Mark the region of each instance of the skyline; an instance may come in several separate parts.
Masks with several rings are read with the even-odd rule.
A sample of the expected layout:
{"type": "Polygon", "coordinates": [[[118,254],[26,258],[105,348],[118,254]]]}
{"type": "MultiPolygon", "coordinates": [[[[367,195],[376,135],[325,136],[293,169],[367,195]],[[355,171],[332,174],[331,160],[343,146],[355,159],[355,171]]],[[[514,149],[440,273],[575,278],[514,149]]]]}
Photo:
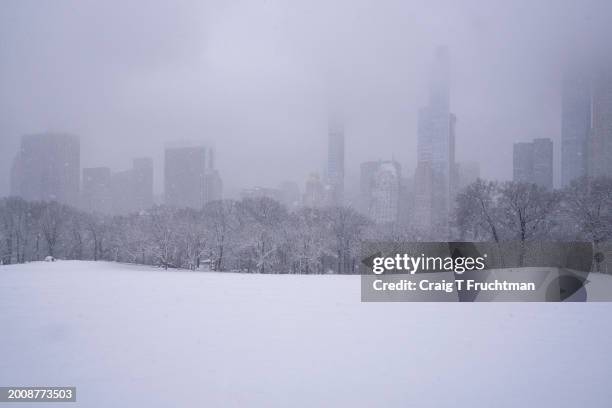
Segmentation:
{"type": "MultiPolygon", "coordinates": [[[[281,2],[250,2],[225,5],[187,1],[169,10],[162,2],[151,2],[145,11],[131,3],[120,9],[111,3],[54,2],[53,6],[11,1],[3,2],[0,29],[6,45],[0,51],[4,63],[0,70],[0,164],[0,195],[8,192],[8,166],[21,134],[49,131],[69,132],[82,136],[83,164],[89,167],[107,165],[117,170],[129,168],[131,157],[144,155],[154,158],[156,175],[162,174],[163,143],[177,139],[215,140],[229,196],[236,196],[241,188],[257,185],[276,186],[286,178],[301,183],[311,172],[325,169],[328,113],[340,104],[345,111],[347,189],[357,190],[359,162],[394,158],[407,170],[416,167],[417,108],[426,102],[428,66],[432,49],[439,44],[448,44],[453,62],[451,110],[457,115],[457,159],[480,162],[482,174],[488,178],[510,180],[512,153],[489,160],[487,152],[499,148],[510,153],[513,143],[547,136],[555,142],[555,185],[559,185],[560,97],[561,62],[600,49],[610,30],[605,23],[611,7],[609,2],[544,2],[534,5],[529,2],[469,2],[461,7],[448,1],[424,3],[293,3],[291,9],[281,2]],[[249,162],[249,171],[234,170],[249,162]]],[[[161,180],[156,176],[156,192],[161,191],[161,180]]]]}

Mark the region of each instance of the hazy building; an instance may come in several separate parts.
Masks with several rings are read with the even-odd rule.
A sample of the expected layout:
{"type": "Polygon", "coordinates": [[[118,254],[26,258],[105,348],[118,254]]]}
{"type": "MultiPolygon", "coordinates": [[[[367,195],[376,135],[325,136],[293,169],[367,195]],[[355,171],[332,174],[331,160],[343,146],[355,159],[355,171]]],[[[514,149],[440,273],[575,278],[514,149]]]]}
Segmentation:
{"type": "Polygon", "coordinates": [[[452,180],[454,169],[455,131],[456,117],[450,113],[450,59],[447,47],[439,47],[436,51],[434,61],[430,71],[429,94],[429,104],[420,110],[418,116],[417,141],[417,170],[415,174],[415,217],[422,217],[415,220],[418,225],[437,234],[441,237],[448,235],[449,216],[453,192],[452,180]],[[424,198],[423,194],[432,195],[424,198]]]}
{"type": "Polygon", "coordinates": [[[457,180],[457,188],[458,192],[462,191],[468,186],[476,181],[480,176],[480,167],[478,162],[460,162],[456,164],[457,180]]]}
{"type": "Polygon", "coordinates": [[[574,180],[587,174],[588,142],[591,126],[591,89],[590,78],[586,75],[582,75],[575,72],[566,72],[562,84],[561,143],[561,187],[566,187],[574,180]]]}
{"type": "Polygon", "coordinates": [[[133,166],[132,170],[133,174],[133,193],[134,208],[138,211],[148,209],[152,207],[154,203],[153,194],[153,183],[154,179],[153,166],[153,158],[142,157],[133,159],[133,166]]]}
{"type": "Polygon", "coordinates": [[[343,205],[344,195],[344,179],[345,143],[344,128],[342,123],[339,120],[335,119],[329,121],[328,136],[328,150],[327,173],[327,181],[329,192],[329,204],[335,206],[339,206],[343,205]]]}
{"type": "Polygon", "coordinates": [[[399,198],[398,207],[398,223],[401,225],[406,226],[411,224],[414,214],[414,179],[406,177],[401,177],[400,182],[399,198]]]}
{"type": "Polygon", "coordinates": [[[414,182],[414,203],[413,222],[414,226],[422,230],[430,231],[435,224],[433,205],[434,195],[432,191],[433,187],[433,172],[430,162],[424,161],[418,163],[415,171],[414,182]]]}
{"type": "Polygon", "coordinates": [[[360,164],[360,204],[359,206],[362,213],[366,215],[370,215],[370,208],[372,201],[372,192],[374,180],[375,175],[379,165],[379,161],[369,161],[360,164]]]}
{"type": "Polygon", "coordinates": [[[513,154],[513,181],[518,182],[533,183],[552,191],[553,186],[553,142],[547,138],[539,138],[530,143],[515,143],[513,154]]]}
{"type": "Polygon", "coordinates": [[[305,184],[305,188],[303,198],[303,205],[306,207],[323,207],[326,201],[326,194],[324,186],[320,178],[319,174],[315,173],[311,173],[307,179],[305,184]]]}
{"type": "Polygon", "coordinates": [[[132,170],[121,171],[112,173],[111,180],[112,213],[116,214],[126,214],[135,212],[136,208],[133,191],[134,185],[134,174],[132,170]]]}
{"type": "Polygon", "coordinates": [[[205,174],[204,181],[204,203],[221,200],[223,195],[223,184],[222,180],[218,171],[213,169],[208,169],[205,174]]]}
{"type": "Polygon", "coordinates": [[[379,162],[372,181],[371,190],[371,203],[369,206],[369,217],[377,223],[383,224],[390,223],[397,223],[399,215],[400,182],[401,178],[401,167],[396,161],[382,161],[379,162]]]}
{"type": "Polygon", "coordinates": [[[80,171],[80,139],[76,136],[68,134],[49,133],[22,135],[20,149],[14,160],[11,173],[11,194],[25,199],[34,201],[38,200],[55,201],[70,205],[77,206],[79,199],[80,171]]]}
{"type": "Polygon", "coordinates": [[[513,181],[518,182],[529,183],[533,183],[533,143],[525,142],[521,142],[519,143],[515,143],[513,147],[513,181]]]}
{"type": "Polygon", "coordinates": [[[188,207],[198,209],[202,208],[204,203],[204,180],[206,172],[206,148],[203,146],[182,146],[172,147],[168,146],[165,150],[164,175],[164,184],[165,204],[177,207],[188,207]]]}
{"type": "Polygon", "coordinates": [[[612,67],[605,69],[601,68],[594,77],[592,92],[592,128],[589,145],[588,174],[593,177],[602,176],[608,176],[612,177],[612,67]]]}
{"type": "Polygon", "coordinates": [[[549,190],[553,190],[553,143],[551,139],[545,138],[538,138],[533,140],[533,183],[543,187],[549,190]]]}
{"type": "Polygon", "coordinates": [[[94,212],[106,214],[110,214],[112,210],[111,171],[109,167],[98,167],[94,168],[84,168],[83,171],[81,195],[81,208],[88,212],[94,212]]]}

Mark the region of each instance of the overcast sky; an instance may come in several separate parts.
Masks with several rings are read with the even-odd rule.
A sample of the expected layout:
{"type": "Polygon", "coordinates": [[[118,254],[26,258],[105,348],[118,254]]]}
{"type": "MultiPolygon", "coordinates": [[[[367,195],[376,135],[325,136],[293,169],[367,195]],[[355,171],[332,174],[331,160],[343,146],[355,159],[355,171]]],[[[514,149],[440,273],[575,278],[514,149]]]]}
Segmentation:
{"type": "Polygon", "coordinates": [[[273,187],[287,179],[303,183],[309,172],[322,170],[326,155],[327,114],[340,105],[346,120],[346,168],[349,188],[357,182],[360,161],[394,158],[402,164],[405,175],[414,174],[417,108],[426,103],[427,71],[436,45],[445,44],[450,48],[452,68],[451,110],[457,115],[458,160],[479,160],[484,178],[510,179],[513,143],[539,137],[552,137],[557,155],[560,141],[560,77],[564,63],[588,52],[609,52],[605,45],[612,37],[612,1],[487,1],[274,1],[76,1],[1,0],[0,11],[0,195],[8,192],[10,163],[22,134],[49,130],[75,133],[82,137],[82,167],[108,166],[116,170],[126,169],[134,156],[152,156],[156,162],[156,189],[161,191],[164,142],[183,139],[212,141],[216,145],[218,166],[230,197],[241,188],[257,185],[273,187]]]}

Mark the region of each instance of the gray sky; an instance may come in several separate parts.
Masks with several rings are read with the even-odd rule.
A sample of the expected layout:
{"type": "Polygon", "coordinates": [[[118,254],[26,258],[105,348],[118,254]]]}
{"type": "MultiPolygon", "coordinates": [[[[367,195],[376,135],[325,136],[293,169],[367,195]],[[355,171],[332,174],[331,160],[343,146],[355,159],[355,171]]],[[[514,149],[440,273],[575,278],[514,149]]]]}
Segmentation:
{"type": "Polygon", "coordinates": [[[50,130],[74,132],[82,137],[82,167],[107,165],[118,171],[128,167],[131,157],[147,155],[155,158],[157,191],[161,189],[164,142],[179,139],[211,140],[216,144],[218,166],[230,197],[243,187],[258,185],[273,187],[286,178],[302,183],[309,172],[322,170],[326,152],[327,117],[331,108],[341,105],[346,121],[346,163],[349,187],[357,182],[360,161],[392,157],[401,162],[405,174],[412,175],[415,161],[417,108],[426,103],[427,69],[436,45],[445,44],[450,48],[452,68],[451,110],[457,115],[458,160],[479,160],[483,177],[505,179],[511,177],[512,143],[539,137],[552,137],[558,158],[560,134],[560,76],[563,63],[588,53],[610,52],[603,46],[612,36],[612,2],[606,1],[360,1],[160,1],[57,1],[2,0],[0,8],[0,195],[8,191],[8,171],[21,134],[50,130]]]}

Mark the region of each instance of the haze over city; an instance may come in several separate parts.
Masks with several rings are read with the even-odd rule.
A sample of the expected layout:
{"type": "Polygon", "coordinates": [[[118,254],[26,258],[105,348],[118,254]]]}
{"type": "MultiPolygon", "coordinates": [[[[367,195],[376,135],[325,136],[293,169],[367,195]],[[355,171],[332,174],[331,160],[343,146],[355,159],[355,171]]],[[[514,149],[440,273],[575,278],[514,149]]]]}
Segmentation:
{"type": "Polygon", "coordinates": [[[48,131],[73,133],[81,138],[81,167],[109,166],[114,170],[127,170],[133,157],[151,156],[155,164],[155,193],[163,193],[163,156],[165,143],[180,140],[210,141],[216,145],[217,164],[224,181],[224,197],[236,197],[241,189],[256,186],[276,187],[284,180],[296,181],[301,187],[310,172],[323,172],[327,153],[327,129],[330,112],[341,111],[345,122],[347,191],[358,189],[360,162],[395,158],[406,176],[412,176],[416,165],[417,113],[427,101],[428,76],[434,50],[439,44],[448,46],[451,62],[451,111],[456,115],[457,160],[479,162],[482,178],[512,179],[512,143],[540,138],[553,139],[555,152],[555,186],[559,186],[560,113],[561,75],[567,63],[608,54],[612,28],[606,27],[612,12],[609,1],[531,1],[407,2],[198,2],[142,2],[4,1],[0,6],[0,154],[0,195],[8,195],[10,166],[22,135],[48,131]]]}

